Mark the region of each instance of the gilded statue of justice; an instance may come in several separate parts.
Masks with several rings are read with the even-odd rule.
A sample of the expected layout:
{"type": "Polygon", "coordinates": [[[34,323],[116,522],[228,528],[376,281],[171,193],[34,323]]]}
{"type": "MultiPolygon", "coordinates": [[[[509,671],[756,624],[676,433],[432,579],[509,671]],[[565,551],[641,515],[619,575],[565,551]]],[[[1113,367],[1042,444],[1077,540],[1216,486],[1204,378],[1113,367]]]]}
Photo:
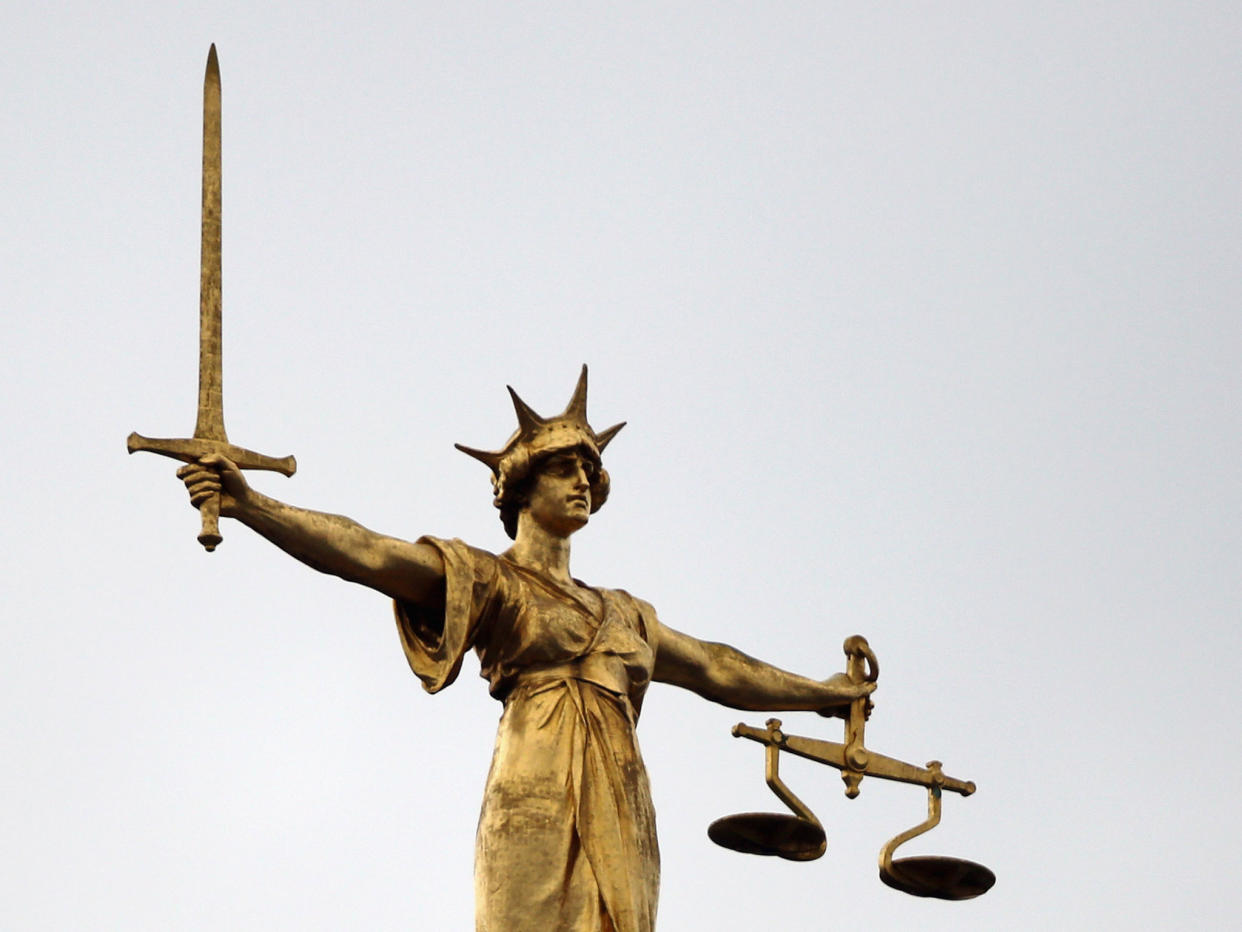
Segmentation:
{"type": "Polygon", "coordinates": [[[718,819],[707,831],[713,842],[740,852],[809,862],[825,854],[823,825],[779,777],[781,751],[837,768],[852,799],[866,776],[920,785],[928,792],[928,819],[885,843],[880,854],[880,879],[892,888],[918,896],[957,900],[983,895],[995,881],[990,870],[969,860],[928,856],[893,857],[899,847],[939,824],[943,791],[971,795],[975,784],[946,776],[936,760],[920,767],[874,752],[863,741],[879,670],[874,652],[859,635],[845,640],[846,669],[822,681],[780,669],[723,644],[702,640],[665,625],[651,605],[623,590],[588,586],[569,572],[570,539],[606,501],[612,483],[601,457],[624,423],[597,432],[587,420],[587,369],[583,366],[569,403],[559,415],[541,416],[509,388],[519,427],[496,452],[456,445],[490,469],[494,504],[513,546],[499,555],[453,540],[422,537],[414,541],[376,533],[343,516],[292,506],[251,489],[241,470],[262,469],[293,475],[296,461],[251,452],[229,442],[223,423],[221,366],[221,101],[218,59],[210,48],[204,88],[199,391],[197,421],[192,438],[156,440],[131,433],[127,450],[159,453],[186,463],[177,471],[201,517],[200,543],[210,552],[221,542],[219,518],[234,518],[310,568],[368,587],[390,599],[405,660],[430,694],[455,682],[466,653],[475,652],[491,695],[504,705],[476,838],[475,875],[477,930],[650,932],[654,927],[659,884],[659,854],[647,775],[634,732],[649,683],[666,682],[732,708],[755,711],[810,711],[845,719],[843,743],[787,734],[777,718],[760,728],[738,723],[732,733],[765,745],[765,781],[790,813],[746,813],[718,819]]]}

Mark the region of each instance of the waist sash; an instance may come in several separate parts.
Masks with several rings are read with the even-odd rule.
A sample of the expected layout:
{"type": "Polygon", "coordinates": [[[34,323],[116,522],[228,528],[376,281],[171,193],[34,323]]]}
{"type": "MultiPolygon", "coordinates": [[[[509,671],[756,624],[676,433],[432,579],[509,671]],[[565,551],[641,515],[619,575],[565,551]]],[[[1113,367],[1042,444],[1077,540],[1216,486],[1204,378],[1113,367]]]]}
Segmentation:
{"type": "Polygon", "coordinates": [[[592,684],[628,701],[629,681],[623,661],[616,654],[596,653],[571,661],[554,664],[535,666],[526,669],[519,675],[516,685],[506,698],[506,702],[522,693],[559,681],[576,680],[592,684]]]}

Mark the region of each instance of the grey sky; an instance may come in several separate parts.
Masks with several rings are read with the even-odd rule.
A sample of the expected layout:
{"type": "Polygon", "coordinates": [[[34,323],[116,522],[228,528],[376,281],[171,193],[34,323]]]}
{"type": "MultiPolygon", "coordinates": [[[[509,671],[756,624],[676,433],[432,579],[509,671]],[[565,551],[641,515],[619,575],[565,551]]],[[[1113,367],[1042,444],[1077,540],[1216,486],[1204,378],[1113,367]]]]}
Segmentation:
{"type": "MultiPolygon", "coordinates": [[[[911,848],[981,860],[999,875],[990,895],[962,905],[903,898],[875,878],[879,846],[924,815],[919,789],[869,780],[849,802],[834,771],[791,760],[787,780],[828,825],[829,853],[809,865],[742,857],[709,844],[705,825],[730,811],[770,808],[759,748],[728,736],[734,722],[763,720],[655,686],[639,726],[662,830],[662,929],[1219,927],[1237,912],[1242,621],[1240,451],[1242,17],[1227,3],[883,4],[713,2],[674,4],[376,4],[347,16],[334,4],[12,4],[0,16],[5,364],[0,420],[8,451],[0,748],[7,864],[0,880],[0,924],[14,929],[469,929],[473,830],[498,710],[470,665],[452,690],[427,698],[405,665],[384,599],[306,570],[234,525],[216,555],[203,555],[171,461],[123,454],[126,433],[182,437],[194,422],[201,77],[208,44],[217,43],[224,80],[225,415],[234,442],[300,461],[296,478],[251,474],[262,491],[405,537],[432,533],[503,548],[484,469],[451,449],[454,441],[492,448],[513,429],[506,382],[541,411],[562,407],[582,361],[591,364],[593,422],[630,421],[607,452],[614,495],[575,542],[575,575],[650,599],[667,623],[812,675],[840,670],[845,635],[866,634],[884,669],[867,740],[877,750],[978,782],[974,798],[946,798],[944,825],[911,848]]],[[[836,739],[840,726],[790,713],[786,730],[836,739]]]]}

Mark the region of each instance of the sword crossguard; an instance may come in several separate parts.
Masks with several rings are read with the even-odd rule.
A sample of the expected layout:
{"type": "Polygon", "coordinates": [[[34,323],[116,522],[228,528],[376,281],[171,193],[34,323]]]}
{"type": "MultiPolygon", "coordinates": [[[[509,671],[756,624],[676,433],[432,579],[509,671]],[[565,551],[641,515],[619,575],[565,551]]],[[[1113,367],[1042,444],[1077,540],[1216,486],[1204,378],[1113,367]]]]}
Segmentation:
{"type": "MultiPolygon", "coordinates": [[[[148,438],[134,432],[127,437],[127,449],[130,454],[141,451],[154,453],[189,463],[195,463],[205,455],[219,454],[234,462],[240,469],[256,469],[274,471],[290,477],[297,471],[295,456],[277,458],[257,453],[222,440],[195,438],[174,439],[166,438],[148,438]]],[[[222,540],[218,527],[219,507],[219,494],[211,496],[200,504],[201,529],[197,539],[207,552],[212,552],[222,540]]]]}

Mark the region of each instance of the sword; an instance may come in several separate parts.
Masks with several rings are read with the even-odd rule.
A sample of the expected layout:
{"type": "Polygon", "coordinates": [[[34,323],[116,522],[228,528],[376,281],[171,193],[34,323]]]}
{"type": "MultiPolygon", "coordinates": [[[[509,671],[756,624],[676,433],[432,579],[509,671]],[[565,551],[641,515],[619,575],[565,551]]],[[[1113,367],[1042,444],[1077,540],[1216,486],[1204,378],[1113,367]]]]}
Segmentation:
{"type": "MultiPolygon", "coordinates": [[[[221,454],[236,463],[239,468],[271,470],[290,477],[296,470],[295,457],[274,458],[233,445],[228,440],[223,421],[221,356],[222,294],[221,257],[222,235],[221,187],[222,171],[221,148],[221,84],[216,48],[211,44],[204,81],[200,295],[200,344],[198,414],[193,437],[188,439],[147,438],[134,432],[127,439],[127,452],[147,451],[192,463],[211,453],[221,454]]],[[[218,528],[219,498],[217,493],[200,505],[201,529],[198,540],[209,553],[222,541],[218,528]]]]}

